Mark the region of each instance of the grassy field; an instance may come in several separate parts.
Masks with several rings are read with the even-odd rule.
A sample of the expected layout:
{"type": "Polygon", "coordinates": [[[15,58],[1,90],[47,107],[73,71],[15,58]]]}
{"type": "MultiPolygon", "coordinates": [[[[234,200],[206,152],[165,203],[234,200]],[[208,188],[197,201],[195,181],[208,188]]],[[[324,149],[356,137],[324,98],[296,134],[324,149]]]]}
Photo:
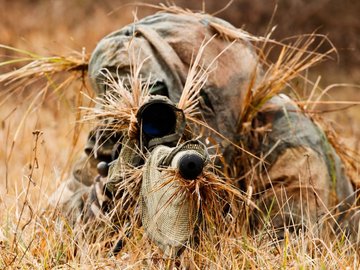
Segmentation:
{"type": "MultiPolygon", "coordinates": [[[[74,75],[80,79],[59,89],[65,73],[55,78],[40,79],[29,86],[23,84],[19,91],[9,91],[11,85],[0,84],[0,173],[2,177],[0,188],[0,268],[27,269],[112,269],[171,268],[171,262],[149,259],[156,257],[156,250],[147,240],[141,238],[143,231],[139,231],[132,239],[138,243],[130,243],[125,251],[114,258],[99,254],[97,246],[86,247],[75,243],[72,228],[59,231],[54,220],[58,217],[56,211],[47,209],[47,200],[58,185],[68,177],[73,162],[81,151],[91,126],[80,122],[79,106],[89,106],[90,102],[79,91],[92,95],[90,88],[80,72],[74,75]]],[[[15,51],[0,47],[0,62],[12,61],[24,57],[29,57],[28,52],[42,56],[82,54],[85,60],[102,37],[112,31],[133,21],[135,7],[128,1],[12,1],[0,0],[0,44],[18,48],[24,51],[15,51]]],[[[307,4],[303,1],[280,1],[272,25],[279,25],[274,35],[278,40],[297,34],[311,33],[316,30],[329,35],[339,53],[333,55],[334,60],[326,61],[304,74],[314,81],[321,76],[320,84],[324,90],[330,84],[340,84],[325,94],[323,100],[360,102],[360,89],[359,48],[358,39],[360,22],[357,16],[360,11],[360,5],[345,0],[342,6],[338,6],[337,1],[313,1],[319,4],[307,4]],[[292,22],[286,22],[291,16],[292,22]]],[[[298,235],[287,234],[283,243],[275,243],[263,235],[250,236],[242,232],[237,239],[220,239],[217,248],[209,247],[207,257],[203,258],[194,251],[188,251],[188,257],[200,262],[197,266],[184,259],[181,263],[191,269],[205,268],[222,269],[359,269],[360,261],[358,247],[340,237],[335,239],[321,239],[309,232],[298,235]]],[[[359,154],[360,148],[360,106],[344,104],[320,104],[315,109],[338,134],[338,143],[349,146],[359,154]]],[[[264,35],[270,21],[275,5],[263,5],[261,1],[239,1],[235,2],[218,16],[229,20],[236,26],[258,35],[264,35]]],[[[205,1],[205,9],[211,13],[222,8],[218,1],[205,1]]],[[[0,66],[0,75],[28,62],[24,61],[0,66]]],[[[188,3],[184,1],[175,1],[180,6],[201,9],[201,3],[188,3]]],[[[153,13],[151,8],[137,7],[137,17],[153,13]]],[[[360,182],[357,163],[353,171],[354,181],[360,182]]],[[[300,94],[305,96],[309,94],[309,89],[300,94]]]]}

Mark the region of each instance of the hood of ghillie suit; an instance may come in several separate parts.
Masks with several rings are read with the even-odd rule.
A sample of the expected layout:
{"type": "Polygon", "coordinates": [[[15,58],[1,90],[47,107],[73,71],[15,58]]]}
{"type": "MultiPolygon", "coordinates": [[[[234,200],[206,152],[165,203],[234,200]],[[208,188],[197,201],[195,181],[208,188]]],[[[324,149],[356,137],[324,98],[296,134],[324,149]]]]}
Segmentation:
{"type": "MultiPolygon", "coordinates": [[[[159,95],[164,96],[175,107],[179,101],[192,65],[200,50],[202,50],[199,68],[203,70],[210,70],[201,90],[198,105],[202,120],[211,128],[205,133],[200,134],[200,128],[191,129],[194,134],[175,142],[172,146],[159,144],[146,150],[141,188],[138,195],[142,198],[142,222],[149,237],[168,255],[173,256],[181,249],[195,227],[195,223],[199,220],[200,186],[205,183],[207,190],[214,195],[214,201],[221,201],[221,206],[213,202],[207,208],[220,212],[226,199],[222,198],[220,186],[224,184],[213,172],[214,166],[208,166],[193,179],[188,180],[176,173],[181,165],[180,157],[190,157],[208,163],[209,157],[205,145],[199,141],[191,140],[210,136],[215,139],[210,143],[219,145],[223,154],[228,141],[238,141],[238,123],[245,94],[261,76],[261,69],[258,64],[258,58],[250,42],[245,39],[230,39],[218,29],[237,30],[232,25],[220,19],[200,14],[176,14],[163,12],[145,18],[110,34],[100,41],[92,55],[89,66],[90,81],[99,98],[107,95],[108,86],[106,73],[112,77],[121,80],[124,85],[131,85],[129,74],[134,73],[133,63],[141,63],[140,76],[143,80],[150,82],[149,93],[159,100],[159,95]]],[[[129,157],[137,154],[128,153],[130,147],[123,147],[116,164],[109,169],[116,175],[121,170],[122,160],[136,160],[129,157]]],[[[122,180],[109,176],[109,182],[117,183],[122,180]]],[[[211,194],[205,194],[209,199],[211,194]]],[[[232,160],[226,158],[226,162],[232,160]]]]}
{"type": "Polygon", "coordinates": [[[131,63],[144,61],[141,70],[142,77],[146,79],[150,77],[153,86],[150,90],[150,94],[159,94],[168,96],[172,102],[177,103],[181,95],[191,63],[196,56],[201,45],[213,38],[206,47],[202,55],[201,66],[205,69],[211,65],[209,76],[200,94],[201,96],[199,106],[206,123],[225,137],[233,141],[236,137],[237,129],[236,125],[239,121],[239,115],[243,101],[244,95],[254,78],[259,80],[261,71],[258,65],[258,58],[250,42],[243,40],[232,40],[216,30],[218,25],[226,29],[235,30],[237,29],[223,20],[208,15],[196,14],[176,14],[163,12],[147,17],[110,34],[101,40],[94,51],[90,60],[89,69],[90,82],[98,96],[106,94],[106,88],[102,71],[106,69],[116,78],[120,77],[126,80],[131,70],[131,63]]]}

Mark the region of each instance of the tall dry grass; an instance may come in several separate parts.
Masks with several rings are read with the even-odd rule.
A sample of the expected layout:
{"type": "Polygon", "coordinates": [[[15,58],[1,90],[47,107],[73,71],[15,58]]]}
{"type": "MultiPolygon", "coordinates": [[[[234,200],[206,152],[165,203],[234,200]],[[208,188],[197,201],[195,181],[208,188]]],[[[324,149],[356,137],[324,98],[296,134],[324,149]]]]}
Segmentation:
{"type": "MultiPolygon", "coordinates": [[[[27,86],[28,78],[19,84],[17,90],[11,94],[5,92],[9,86],[1,84],[2,96],[0,109],[1,123],[0,173],[3,177],[0,193],[0,268],[49,269],[77,268],[86,269],[92,268],[101,269],[138,269],[145,268],[149,269],[170,268],[175,266],[193,269],[260,269],[286,268],[357,269],[360,263],[357,248],[342,235],[334,238],[321,239],[310,230],[300,234],[285,233],[284,241],[279,242],[271,237],[272,233],[271,228],[266,227],[257,234],[250,234],[246,231],[239,231],[236,237],[217,238],[219,236],[202,235],[204,240],[200,244],[201,253],[196,249],[187,249],[179,261],[164,260],[153,245],[143,236],[144,232],[141,227],[136,229],[131,237],[124,236],[125,246],[121,253],[115,257],[107,257],[104,253],[102,243],[89,244],[75,241],[79,236],[69,225],[62,228],[57,227],[56,218],[62,218],[66,225],[66,220],[57,211],[45,209],[48,197],[58,184],[67,177],[73,162],[80,151],[90,127],[78,121],[81,117],[78,107],[91,107],[91,102],[79,92],[84,91],[91,97],[91,91],[87,89],[86,81],[82,80],[83,73],[81,69],[72,74],[74,80],[64,81],[64,74],[35,78],[32,86],[27,86]]],[[[324,92],[315,83],[307,82],[304,71],[305,83],[295,81],[295,89],[309,89],[303,96],[308,97],[314,91],[313,100],[324,92]]],[[[38,57],[44,63],[52,59],[57,59],[56,63],[63,64],[64,70],[68,69],[66,59],[38,57]]],[[[80,53],[72,65],[77,66],[78,60],[84,59],[80,49],[80,53]]],[[[352,138],[351,144],[359,145],[359,139],[352,138]]],[[[354,137],[353,127],[349,127],[348,133],[354,137]]],[[[314,105],[304,98],[305,105],[314,105]]],[[[65,30],[61,35],[66,35],[69,30],[65,30]]],[[[103,14],[96,19],[103,20],[103,14]]],[[[60,54],[67,49],[61,48],[60,54]]],[[[30,60],[36,60],[32,54],[30,60]]],[[[315,102],[320,106],[322,102],[315,102]]],[[[25,56],[17,54],[20,58],[25,56]]],[[[314,111],[318,108],[310,108],[314,111]]],[[[339,100],[337,96],[335,102],[339,100]]]]}

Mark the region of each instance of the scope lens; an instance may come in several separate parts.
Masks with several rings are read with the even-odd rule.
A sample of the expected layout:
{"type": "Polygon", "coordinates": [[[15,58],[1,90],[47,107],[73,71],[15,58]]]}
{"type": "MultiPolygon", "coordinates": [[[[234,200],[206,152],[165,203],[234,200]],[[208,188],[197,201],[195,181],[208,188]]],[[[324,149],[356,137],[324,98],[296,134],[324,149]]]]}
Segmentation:
{"type": "Polygon", "coordinates": [[[162,103],[154,103],[148,105],[144,110],[141,115],[142,119],[142,127],[144,134],[151,138],[157,138],[166,136],[173,133],[175,129],[176,123],[176,115],[173,109],[169,105],[162,103]]]}

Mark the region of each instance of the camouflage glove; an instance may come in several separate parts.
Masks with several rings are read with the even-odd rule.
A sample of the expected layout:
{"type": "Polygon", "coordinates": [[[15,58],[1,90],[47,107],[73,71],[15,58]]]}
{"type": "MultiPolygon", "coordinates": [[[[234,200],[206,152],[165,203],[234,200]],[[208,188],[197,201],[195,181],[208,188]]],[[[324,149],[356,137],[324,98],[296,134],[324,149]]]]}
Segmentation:
{"type": "MultiPolygon", "coordinates": [[[[116,199],[121,197],[122,190],[121,186],[124,178],[127,176],[127,172],[131,172],[132,168],[139,166],[141,159],[136,147],[136,141],[124,137],[122,143],[121,150],[118,158],[105,166],[109,166],[109,172],[104,175],[98,177],[97,180],[91,188],[90,195],[87,199],[84,209],[84,213],[83,222],[86,223],[100,217],[102,217],[111,211],[121,210],[116,208],[116,199]]],[[[119,223],[119,221],[112,220],[115,223],[119,223]]]]}
{"type": "Polygon", "coordinates": [[[74,165],[71,176],[59,186],[55,192],[51,196],[49,200],[49,204],[55,207],[59,206],[68,218],[70,224],[74,224],[79,219],[84,208],[85,202],[89,196],[92,185],[99,179],[98,174],[99,174],[97,166],[98,166],[99,162],[109,162],[115,158],[118,155],[119,147],[118,143],[121,137],[119,134],[106,132],[101,131],[98,127],[90,132],[87,143],[85,147],[85,153],[83,153],[74,165]]]}

